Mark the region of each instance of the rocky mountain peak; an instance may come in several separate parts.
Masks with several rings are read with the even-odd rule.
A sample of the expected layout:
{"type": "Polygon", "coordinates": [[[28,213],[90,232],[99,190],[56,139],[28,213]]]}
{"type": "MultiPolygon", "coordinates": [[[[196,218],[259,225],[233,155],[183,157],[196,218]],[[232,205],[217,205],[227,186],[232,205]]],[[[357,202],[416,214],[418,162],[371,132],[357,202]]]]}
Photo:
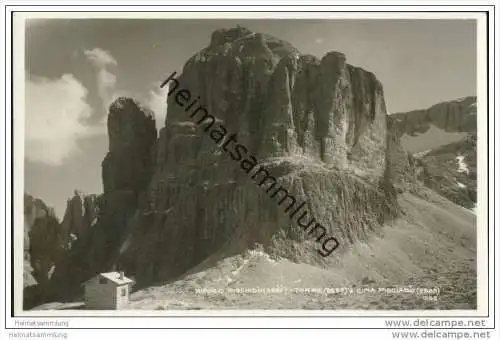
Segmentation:
{"type": "Polygon", "coordinates": [[[155,122],[154,114],[148,109],[142,106],[132,98],[122,97],[118,97],[110,106],[107,124],[109,139],[109,149],[112,151],[122,148],[149,142],[152,139],[156,138],[155,132],[155,122]],[[143,138],[145,141],[141,141],[143,138]]]}
{"type": "MultiPolygon", "coordinates": [[[[279,39],[239,27],[232,29],[215,31],[209,46],[193,56],[186,64],[179,78],[180,83],[192,93],[199,96],[208,111],[227,127],[238,134],[238,140],[244,142],[249,149],[263,158],[289,156],[305,156],[326,164],[346,168],[357,168],[356,172],[379,177],[384,171],[386,116],[382,85],[372,73],[346,63],[346,57],[342,52],[330,51],[320,59],[314,56],[302,54],[290,44],[279,39]]],[[[204,144],[196,141],[203,137],[192,135],[189,116],[169,97],[169,118],[159,142],[160,154],[158,163],[173,164],[172,160],[191,159],[205,156],[204,144]]]]}
{"type": "Polygon", "coordinates": [[[96,221],[99,211],[98,199],[96,195],[87,195],[81,191],[75,190],[73,197],[67,200],[67,205],[61,225],[63,229],[68,235],[72,234],[76,238],[85,233],[87,228],[91,227],[96,221]]]}
{"type": "Polygon", "coordinates": [[[144,188],[150,179],[153,163],[153,152],[157,134],[155,124],[154,116],[151,111],[142,107],[134,100],[130,98],[120,97],[113,102],[110,106],[107,124],[109,139],[109,151],[102,164],[102,172],[104,192],[116,190],[131,190],[137,192],[144,188]]]}
{"type": "Polygon", "coordinates": [[[231,43],[238,39],[240,39],[251,34],[254,34],[254,32],[247,28],[240,26],[236,26],[238,27],[227,29],[219,29],[214,31],[211,36],[210,45],[211,46],[223,45],[225,43],[231,43]]]}

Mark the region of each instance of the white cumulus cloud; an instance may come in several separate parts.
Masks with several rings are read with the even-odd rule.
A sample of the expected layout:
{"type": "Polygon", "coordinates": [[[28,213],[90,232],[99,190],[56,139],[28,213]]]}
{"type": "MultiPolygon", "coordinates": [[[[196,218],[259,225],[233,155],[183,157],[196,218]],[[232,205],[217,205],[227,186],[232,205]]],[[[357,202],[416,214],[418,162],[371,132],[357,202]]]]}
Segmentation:
{"type": "Polygon", "coordinates": [[[91,50],[86,50],[85,49],[84,54],[90,62],[94,64],[96,67],[100,67],[103,68],[109,65],[117,65],[117,63],[113,56],[107,51],[104,50],[100,48],[94,48],[91,50]]]}
{"type": "Polygon", "coordinates": [[[122,90],[118,91],[116,86],[117,78],[115,73],[110,70],[110,68],[118,66],[116,59],[112,56],[110,52],[100,48],[94,48],[92,49],[84,50],[84,54],[87,60],[93,65],[97,72],[97,90],[102,102],[104,112],[108,111],[109,106],[117,97],[122,96],[138,97],[143,99],[143,103],[153,111],[155,115],[156,126],[158,130],[164,126],[167,108],[166,97],[168,90],[167,88],[159,88],[149,91],[146,96],[140,95],[134,96],[134,94],[122,90]]]}
{"type": "Polygon", "coordinates": [[[97,70],[97,90],[102,102],[104,110],[107,110],[109,106],[116,97],[116,75],[107,68],[111,66],[118,66],[117,62],[109,52],[99,48],[92,48],[94,49],[84,51],[84,54],[87,59],[97,70]]]}
{"type": "Polygon", "coordinates": [[[59,165],[78,150],[77,140],[101,132],[99,127],[89,127],[82,122],[92,116],[92,107],[86,102],[87,90],[72,74],[65,74],[57,79],[51,79],[39,77],[35,77],[26,81],[25,106],[25,157],[32,161],[53,165],[59,165]]]}
{"type": "Polygon", "coordinates": [[[160,88],[156,90],[150,90],[149,94],[145,104],[154,112],[156,124],[156,127],[158,131],[165,126],[165,122],[167,111],[167,96],[168,88],[166,87],[164,88],[160,88]]]}

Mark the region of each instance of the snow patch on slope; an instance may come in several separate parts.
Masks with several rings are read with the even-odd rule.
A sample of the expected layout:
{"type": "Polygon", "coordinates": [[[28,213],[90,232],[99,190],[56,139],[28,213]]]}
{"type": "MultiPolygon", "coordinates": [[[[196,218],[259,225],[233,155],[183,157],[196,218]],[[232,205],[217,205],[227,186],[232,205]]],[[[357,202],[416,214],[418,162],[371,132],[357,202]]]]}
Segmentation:
{"type": "Polygon", "coordinates": [[[464,156],[462,155],[458,155],[456,158],[458,165],[458,172],[460,173],[464,173],[469,174],[469,169],[467,165],[464,160],[464,156]]]}

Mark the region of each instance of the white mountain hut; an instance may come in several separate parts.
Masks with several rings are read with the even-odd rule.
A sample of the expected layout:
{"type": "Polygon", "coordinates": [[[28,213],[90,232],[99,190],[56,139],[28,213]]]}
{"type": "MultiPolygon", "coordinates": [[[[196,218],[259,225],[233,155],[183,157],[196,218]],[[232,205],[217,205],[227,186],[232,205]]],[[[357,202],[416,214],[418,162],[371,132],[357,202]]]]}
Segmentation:
{"type": "Polygon", "coordinates": [[[112,310],[124,309],[128,305],[131,286],[135,281],[125,276],[123,272],[109,272],[105,273],[101,273],[83,283],[85,295],[85,309],[112,310]]]}

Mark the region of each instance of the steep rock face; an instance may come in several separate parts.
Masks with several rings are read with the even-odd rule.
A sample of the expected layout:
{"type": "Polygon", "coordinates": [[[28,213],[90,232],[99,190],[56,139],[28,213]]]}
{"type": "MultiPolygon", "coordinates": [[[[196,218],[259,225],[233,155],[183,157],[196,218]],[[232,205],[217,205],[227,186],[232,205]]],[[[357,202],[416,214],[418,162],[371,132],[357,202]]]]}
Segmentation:
{"type": "Polygon", "coordinates": [[[25,281],[24,286],[29,286],[35,284],[43,286],[46,285],[52,274],[55,266],[58,262],[67,246],[67,235],[61,227],[53,209],[49,207],[41,200],[26,194],[24,196],[24,251],[25,269],[30,272],[25,272],[25,281]]]}
{"type": "Polygon", "coordinates": [[[108,119],[109,151],[102,163],[102,174],[104,193],[99,199],[99,224],[98,233],[104,233],[104,241],[116,246],[108,247],[108,252],[115,248],[121,237],[125,232],[129,217],[133,214],[137,207],[142,194],[150,182],[155,163],[157,134],[155,124],[154,116],[151,111],[141,106],[133,99],[121,97],[116,100],[110,105],[108,119]]]}
{"type": "Polygon", "coordinates": [[[397,188],[398,192],[409,190],[413,191],[417,190],[417,178],[416,161],[410,152],[409,152],[401,145],[400,134],[393,120],[389,118],[387,121],[387,143],[386,166],[386,176],[393,186],[397,188]]]}
{"type": "Polygon", "coordinates": [[[148,183],[152,172],[153,162],[153,148],[156,138],[156,131],[154,117],[152,113],[148,110],[140,107],[135,101],[129,98],[120,97],[111,104],[108,119],[109,151],[104,160],[102,166],[102,176],[104,191],[105,193],[117,190],[130,190],[136,192],[143,190],[148,183]]]}
{"type": "Polygon", "coordinates": [[[56,267],[62,264],[70,246],[68,233],[62,228],[57,218],[53,209],[49,207],[41,200],[26,194],[24,196],[24,243],[23,304],[25,308],[29,308],[46,300],[50,286],[50,281],[52,278],[56,267]]]}
{"type": "Polygon", "coordinates": [[[30,286],[38,284],[32,274],[33,269],[30,260],[30,234],[37,219],[44,219],[48,217],[51,212],[50,208],[41,200],[34,197],[28,194],[24,194],[24,235],[23,246],[24,270],[23,274],[24,278],[23,287],[30,286]]]}
{"type": "MultiPolygon", "coordinates": [[[[384,151],[386,143],[386,112],[382,86],[373,74],[346,63],[344,54],[331,51],[320,60],[313,56],[300,54],[286,42],[243,30],[239,35],[230,30],[228,32],[215,32],[210,46],[188,60],[179,79],[181,86],[200,98],[200,102],[229,130],[238,134],[238,141],[262,157],[304,155],[338,167],[344,167],[378,176],[385,170],[384,151]],[[225,41],[217,46],[215,41],[225,41]]],[[[211,144],[203,142],[199,132],[193,133],[193,122],[183,108],[176,103],[173,97],[169,97],[169,107],[167,127],[161,132],[159,163],[193,158],[192,152],[201,153],[200,147],[211,149],[211,144]]]]}
{"type": "Polygon", "coordinates": [[[30,245],[29,252],[31,265],[33,269],[32,274],[40,286],[45,287],[50,279],[56,266],[58,265],[68,247],[67,236],[61,228],[57,217],[50,213],[46,216],[37,218],[34,223],[30,232],[30,245]]]}
{"type": "Polygon", "coordinates": [[[42,200],[34,198],[34,197],[28,194],[24,194],[24,249],[25,253],[28,253],[30,244],[29,239],[29,234],[36,219],[44,217],[49,214],[50,209],[42,200]]]}
{"type": "Polygon", "coordinates": [[[89,227],[95,224],[98,213],[97,195],[87,195],[75,190],[74,196],[70,199],[68,199],[65,213],[61,224],[63,229],[70,235],[77,238],[85,233],[89,227]]]}
{"type": "Polygon", "coordinates": [[[385,168],[386,123],[385,106],[382,87],[373,74],[356,67],[346,64],[344,55],[337,52],[330,52],[320,60],[313,57],[291,54],[281,59],[272,76],[268,88],[268,98],[263,117],[264,141],[259,152],[263,157],[305,155],[324,163],[365,173],[371,172],[375,176],[380,176],[385,168]]]}
{"type": "MultiPolygon", "coordinates": [[[[214,32],[209,46],[188,60],[178,78],[179,88],[173,83],[169,84],[172,93],[180,88],[188,89],[197,100],[231,133],[236,133],[238,142],[268,167],[281,186],[286,187],[297,199],[307,201],[309,212],[342,242],[342,249],[347,249],[348,244],[364,238],[387,218],[397,213],[389,176],[386,171],[387,125],[382,86],[373,74],[346,63],[344,54],[332,51],[320,59],[300,53],[286,42],[241,28],[214,32]]],[[[313,238],[298,227],[284,213],[276,201],[266,196],[265,191],[249,179],[241,167],[219,148],[204,130],[208,128],[204,121],[198,126],[187,112],[187,104],[181,107],[171,95],[168,99],[168,116],[159,136],[155,171],[143,202],[134,218],[133,231],[122,247],[121,263],[143,283],[174,278],[222,248],[230,252],[242,251],[256,243],[263,244],[267,252],[305,262],[325,263],[334,257],[324,260],[315,252],[313,238]]]]}

